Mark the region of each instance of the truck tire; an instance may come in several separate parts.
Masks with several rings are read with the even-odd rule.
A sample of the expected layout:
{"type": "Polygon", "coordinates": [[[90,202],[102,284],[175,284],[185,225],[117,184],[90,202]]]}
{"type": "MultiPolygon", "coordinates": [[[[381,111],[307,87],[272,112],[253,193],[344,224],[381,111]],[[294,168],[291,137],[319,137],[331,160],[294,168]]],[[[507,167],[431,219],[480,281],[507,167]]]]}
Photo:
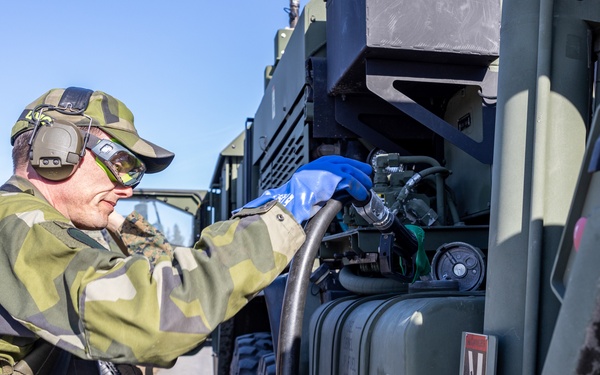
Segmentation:
{"type": "Polygon", "coordinates": [[[230,375],[258,375],[259,360],[264,356],[273,353],[273,348],[272,339],[270,333],[264,332],[258,332],[240,336],[236,338],[232,362],[231,361],[230,375]]]}
{"type": "Polygon", "coordinates": [[[276,375],[276,357],[275,353],[271,353],[262,356],[259,361],[257,375],[276,375]]]}

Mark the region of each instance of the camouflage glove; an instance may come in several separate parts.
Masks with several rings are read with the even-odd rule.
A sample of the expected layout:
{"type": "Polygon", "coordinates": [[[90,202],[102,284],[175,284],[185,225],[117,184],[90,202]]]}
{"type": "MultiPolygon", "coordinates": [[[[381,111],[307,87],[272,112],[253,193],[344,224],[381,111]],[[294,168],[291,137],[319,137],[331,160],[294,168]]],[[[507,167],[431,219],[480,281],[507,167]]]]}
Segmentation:
{"type": "Polygon", "coordinates": [[[267,190],[258,198],[246,204],[243,208],[255,208],[275,198],[289,210],[299,224],[309,219],[316,214],[321,207],[330,199],[334,197],[338,199],[350,198],[361,202],[368,198],[368,193],[372,186],[372,182],[369,176],[373,171],[370,165],[354,160],[339,156],[324,156],[301,167],[295,172],[287,183],[278,188],[267,190]]]}

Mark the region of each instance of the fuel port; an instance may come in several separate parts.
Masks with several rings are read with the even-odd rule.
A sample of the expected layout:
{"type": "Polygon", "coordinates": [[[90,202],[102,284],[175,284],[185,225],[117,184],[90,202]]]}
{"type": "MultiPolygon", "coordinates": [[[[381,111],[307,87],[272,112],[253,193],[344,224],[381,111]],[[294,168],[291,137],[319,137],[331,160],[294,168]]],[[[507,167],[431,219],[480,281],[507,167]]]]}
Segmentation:
{"type": "Polygon", "coordinates": [[[462,242],[452,242],[441,246],[437,249],[432,261],[432,278],[435,280],[454,280],[458,282],[458,289],[461,291],[472,291],[476,290],[482,285],[485,275],[485,256],[481,250],[469,244],[462,242]]]}

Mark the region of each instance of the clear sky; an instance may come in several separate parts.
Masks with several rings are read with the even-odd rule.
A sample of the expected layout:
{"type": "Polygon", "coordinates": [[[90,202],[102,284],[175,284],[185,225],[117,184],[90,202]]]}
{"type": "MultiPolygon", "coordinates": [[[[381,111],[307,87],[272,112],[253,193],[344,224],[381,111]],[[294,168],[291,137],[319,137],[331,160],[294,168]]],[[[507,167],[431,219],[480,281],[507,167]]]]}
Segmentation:
{"type": "Polygon", "coordinates": [[[146,0],[62,1],[22,0],[3,2],[0,9],[0,31],[2,38],[0,81],[0,121],[4,134],[0,149],[0,181],[5,181],[12,173],[10,130],[25,106],[51,88],[75,86],[104,91],[123,101],[133,111],[137,129],[143,137],[174,152],[176,156],[170,167],[161,173],[146,175],[139,188],[208,189],[219,153],[243,131],[246,118],[254,116],[263,94],[265,67],[274,63],[274,38],[278,29],[288,27],[289,20],[284,8],[289,7],[289,0],[214,1],[198,0],[146,0]]]}

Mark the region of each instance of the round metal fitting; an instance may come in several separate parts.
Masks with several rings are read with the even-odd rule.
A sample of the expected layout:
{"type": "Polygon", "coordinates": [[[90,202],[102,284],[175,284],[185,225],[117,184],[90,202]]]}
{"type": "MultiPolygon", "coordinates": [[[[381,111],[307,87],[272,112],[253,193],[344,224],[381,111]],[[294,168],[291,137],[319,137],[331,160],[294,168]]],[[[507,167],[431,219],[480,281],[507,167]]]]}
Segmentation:
{"type": "Polygon", "coordinates": [[[437,250],[432,261],[432,277],[437,280],[455,280],[458,282],[460,291],[469,291],[476,290],[480,287],[484,280],[485,274],[485,256],[481,250],[467,243],[461,242],[454,242],[442,245],[437,250]]]}

